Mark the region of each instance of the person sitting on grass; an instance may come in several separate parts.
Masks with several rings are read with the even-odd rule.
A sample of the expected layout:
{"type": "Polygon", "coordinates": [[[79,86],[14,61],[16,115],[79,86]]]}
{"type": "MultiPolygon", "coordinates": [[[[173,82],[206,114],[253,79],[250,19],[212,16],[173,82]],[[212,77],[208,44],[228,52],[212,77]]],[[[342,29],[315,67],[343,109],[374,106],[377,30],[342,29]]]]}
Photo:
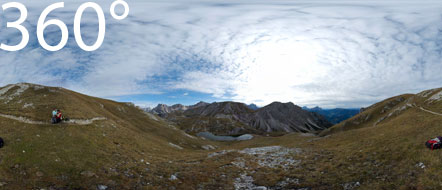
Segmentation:
{"type": "Polygon", "coordinates": [[[62,121],[63,117],[61,111],[58,109],[57,109],[53,111],[52,114],[52,123],[55,124],[60,123],[62,121]]]}

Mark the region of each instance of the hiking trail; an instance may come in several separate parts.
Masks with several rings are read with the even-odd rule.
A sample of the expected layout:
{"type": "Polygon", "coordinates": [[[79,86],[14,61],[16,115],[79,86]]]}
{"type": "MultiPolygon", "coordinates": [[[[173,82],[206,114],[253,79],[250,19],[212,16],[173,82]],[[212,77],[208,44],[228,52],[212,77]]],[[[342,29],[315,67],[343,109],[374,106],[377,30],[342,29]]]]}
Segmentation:
{"type": "MultiPolygon", "coordinates": [[[[39,125],[43,125],[52,124],[48,121],[49,122],[38,121],[32,120],[28,118],[20,116],[15,116],[11,115],[3,114],[0,113],[0,117],[2,117],[18,121],[23,123],[30,124],[39,125]]],[[[68,121],[63,122],[65,123],[79,125],[87,125],[91,124],[95,121],[106,120],[106,118],[104,117],[95,117],[97,118],[87,119],[71,119],[68,121]]]]}
{"type": "Polygon", "coordinates": [[[442,114],[440,113],[435,112],[422,108],[424,107],[419,107],[419,109],[421,109],[423,111],[436,115],[442,116],[442,114]]]}

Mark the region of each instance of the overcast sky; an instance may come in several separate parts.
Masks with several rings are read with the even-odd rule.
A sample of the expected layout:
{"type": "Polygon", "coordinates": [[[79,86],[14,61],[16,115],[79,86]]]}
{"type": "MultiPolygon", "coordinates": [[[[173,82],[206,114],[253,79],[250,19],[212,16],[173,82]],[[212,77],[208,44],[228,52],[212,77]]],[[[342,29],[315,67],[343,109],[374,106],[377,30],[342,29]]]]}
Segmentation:
{"type": "MultiPolygon", "coordinates": [[[[418,92],[426,89],[442,87],[442,2],[434,1],[324,1],[242,0],[228,1],[208,0],[194,1],[176,0],[140,1],[128,0],[131,10],[129,17],[122,21],[113,20],[108,11],[111,1],[97,1],[105,10],[107,24],[106,37],[103,45],[98,51],[88,52],[79,49],[74,39],[72,26],[75,11],[82,1],[66,0],[66,8],[54,12],[50,18],[59,18],[68,24],[70,35],[69,42],[63,50],[53,53],[42,49],[38,43],[35,30],[39,15],[45,7],[57,1],[21,1],[28,7],[29,16],[25,25],[31,32],[29,47],[17,52],[0,51],[0,85],[21,82],[28,82],[63,87],[91,95],[150,106],[159,103],[178,103],[191,104],[201,100],[212,102],[230,100],[265,105],[273,101],[290,102],[303,106],[340,107],[363,107],[395,95],[418,92]]],[[[20,41],[20,33],[12,29],[6,29],[6,21],[16,21],[17,13],[12,10],[0,13],[0,41],[11,45],[20,41]]],[[[95,41],[97,34],[97,16],[89,9],[83,17],[82,25],[83,37],[89,45],[95,41]]],[[[56,27],[49,27],[46,31],[47,42],[54,44],[59,42],[60,33],[56,27]]]]}

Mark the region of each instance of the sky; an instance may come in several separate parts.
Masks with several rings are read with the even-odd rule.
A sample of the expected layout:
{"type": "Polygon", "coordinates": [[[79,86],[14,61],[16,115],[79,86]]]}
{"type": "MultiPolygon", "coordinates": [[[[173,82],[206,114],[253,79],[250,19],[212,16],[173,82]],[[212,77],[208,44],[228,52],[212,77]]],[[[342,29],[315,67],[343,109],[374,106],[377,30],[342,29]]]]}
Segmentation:
{"type": "MultiPolygon", "coordinates": [[[[153,106],[159,103],[173,104],[180,103],[187,105],[202,101],[236,101],[263,106],[274,101],[292,102],[301,106],[333,108],[337,107],[348,108],[364,107],[392,96],[407,93],[415,93],[428,89],[442,87],[442,1],[356,1],[238,0],[230,1],[208,0],[128,0],[131,14],[125,19],[120,21],[112,18],[109,13],[111,0],[94,1],[103,7],[106,18],[106,36],[100,49],[90,52],[82,51],[75,42],[73,31],[73,21],[76,10],[83,1],[65,0],[65,8],[52,12],[48,19],[58,18],[67,24],[70,36],[66,47],[56,52],[45,51],[38,43],[36,35],[36,24],[40,14],[46,6],[59,1],[45,0],[39,1],[17,0],[28,7],[28,18],[24,25],[30,32],[30,42],[25,49],[15,52],[0,51],[0,85],[23,82],[63,87],[93,96],[134,103],[141,106],[153,106]]],[[[20,42],[21,36],[17,30],[6,28],[6,23],[18,19],[18,11],[12,10],[0,11],[0,42],[12,45],[20,42]]],[[[94,43],[98,34],[97,16],[91,9],[87,9],[83,17],[81,28],[86,44],[94,43]]],[[[44,31],[48,44],[57,44],[60,39],[60,29],[51,25],[44,31]]],[[[117,7],[117,13],[122,13],[122,7],[117,7]]]]}

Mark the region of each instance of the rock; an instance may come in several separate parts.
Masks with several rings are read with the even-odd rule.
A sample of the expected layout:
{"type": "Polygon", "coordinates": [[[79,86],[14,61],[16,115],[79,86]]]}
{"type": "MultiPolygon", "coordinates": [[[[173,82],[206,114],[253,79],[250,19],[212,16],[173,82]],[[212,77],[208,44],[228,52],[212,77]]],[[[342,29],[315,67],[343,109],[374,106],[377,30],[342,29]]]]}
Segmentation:
{"type": "Polygon", "coordinates": [[[42,172],[38,171],[37,173],[36,171],[36,176],[38,177],[42,177],[44,174],[42,172]]]}
{"type": "Polygon", "coordinates": [[[99,190],[106,190],[108,187],[105,185],[98,185],[97,188],[99,190]]]}
{"type": "Polygon", "coordinates": [[[417,164],[416,163],[416,167],[418,167],[423,169],[427,166],[423,165],[425,164],[421,162],[417,164]]]}
{"type": "Polygon", "coordinates": [[[350,182],[348,183],[342,184],[342,185],[344,189],[345,190],[351,190],[355,189],[361,185],[360,182],[350,182]]]}
{"type": "Polygon", "coordinates": [[[179,179],[174,175],[171,175],[171,177],[169,179],[172,181],[179,179]]]}
{"type": "Polygon", "coordinates": [[[170,146],[178,149],[180,150],[184,149],[180,146],[169,142],[169,144],[170,146]]]}
{"type": "Polygon", "coordinates": [[[263,186],[260,186],[253,188],[253,190],[267,190],[267,187],[263,186]]]}
{"type": "Polygon", "coordinates": [[[212,150],[216,149],[214,146],[210,145],[203,145],[202,148],[206,150],[212,150]]]}
{"type": "Polygon", "coordinates": [[[252,190],[267,190],[267,187],[261,186],[256,186],[254,183],[253,184],[254,180],[252,176],[248,176],[246,173],[242,173],[239,178],[235,178],[234,185],[235,190],[249,189],[252,190]]]}

